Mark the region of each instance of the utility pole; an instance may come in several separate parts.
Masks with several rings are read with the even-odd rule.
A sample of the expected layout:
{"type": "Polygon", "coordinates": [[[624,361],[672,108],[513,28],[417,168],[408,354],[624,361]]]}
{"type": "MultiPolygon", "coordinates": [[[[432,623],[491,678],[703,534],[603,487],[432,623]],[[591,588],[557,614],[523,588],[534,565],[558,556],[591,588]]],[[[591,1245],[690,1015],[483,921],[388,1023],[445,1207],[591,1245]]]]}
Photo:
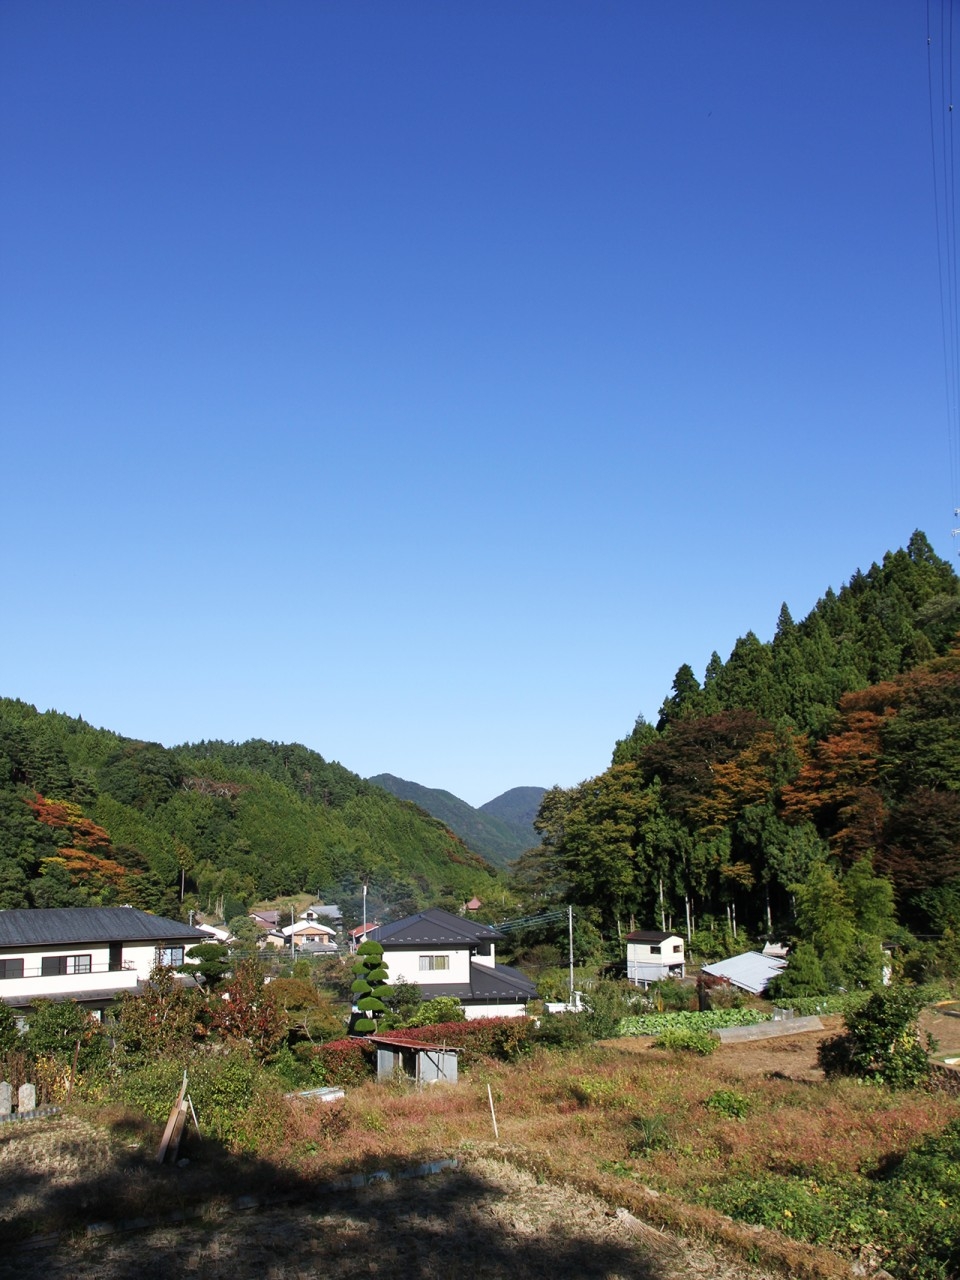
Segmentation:
{"type": "Polygon", "coordinates": [[[573,938],[573,920],[572,905],[568,905],[568,912],[569,961],[569,987],[570,993],[569,998],[571,1007],[573,1007],[575,1001],[574,982],[574,961],[573,938]]]}

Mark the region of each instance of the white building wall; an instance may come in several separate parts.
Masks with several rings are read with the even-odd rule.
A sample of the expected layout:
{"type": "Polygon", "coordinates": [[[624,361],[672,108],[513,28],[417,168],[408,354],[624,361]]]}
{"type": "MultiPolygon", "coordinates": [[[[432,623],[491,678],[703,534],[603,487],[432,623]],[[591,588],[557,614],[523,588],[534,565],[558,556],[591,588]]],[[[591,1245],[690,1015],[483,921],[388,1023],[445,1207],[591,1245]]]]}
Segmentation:
{"type": "Polygon", "coordinates": [[[394,950],[384,949],[383,958],[388,974],[387,982],[392,984],[401,979],[427,990],[431,985],[444,984],[468,984],[470,980],[470,951],[439,947],[435,948],[425,947],[417,950],[394,950]],[[420,956],[448,956],[449,968],[420,970],[420,956]]]}
{"type": "Polygon", "coordinates": [[[496,1004],[481,1004],[471,1005],[464,1003],[463,1010],[467,1020],[474,1020],[484,1018],[519,1017],[524,1016],[526,1012],[525,1005],[518,1003],[505,1003],[496,1004]]]}
{"type": "MultiPolygon", "coordinates": [[[[106,943],[75,943],[24,948],[5,948],[0,955],[1,960],[23,960],[23,978],[0,978],[0,998],[27,999],[41,999],[53,996],[75,996],[80,1000],[86,992],[131,990],[136,988],[138,980],[146,980],[157,962],[158,944],[154,941],[142,943],[123,943],[119,969],[110,967],[110,945],[106,943]],[[43,975],[42,959],[53,957],[89,957],[89,972],[43,975]]],[[[193,942],[172,944],[187,951],[193,942]]]]}

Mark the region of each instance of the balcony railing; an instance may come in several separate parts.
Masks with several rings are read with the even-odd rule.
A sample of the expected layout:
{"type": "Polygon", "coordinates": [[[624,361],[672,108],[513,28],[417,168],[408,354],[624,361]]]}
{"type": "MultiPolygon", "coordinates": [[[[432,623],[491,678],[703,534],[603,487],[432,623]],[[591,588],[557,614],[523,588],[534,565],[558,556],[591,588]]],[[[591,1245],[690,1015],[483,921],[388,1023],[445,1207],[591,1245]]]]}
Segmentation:
{"type": "Polygon", "coordinates": [[[0,969],[0,982],[42,978],[65,978],[84,977],[92,975],[136,970],[136,965],[131,961],[124,961],[121,965],[110,964],[105,962],[93,963],[88,967],[68,972],[43,973],[42,967],[33,965],[29,966],[25,964],[21,973],[6,975],[0,969]]]}

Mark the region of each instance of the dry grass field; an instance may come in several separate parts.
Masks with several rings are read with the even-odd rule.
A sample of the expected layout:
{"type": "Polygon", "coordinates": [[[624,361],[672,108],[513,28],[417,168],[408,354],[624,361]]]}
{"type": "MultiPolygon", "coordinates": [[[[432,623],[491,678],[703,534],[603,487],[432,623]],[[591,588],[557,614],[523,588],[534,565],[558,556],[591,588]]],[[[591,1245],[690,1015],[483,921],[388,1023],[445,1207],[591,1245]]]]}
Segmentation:
{"type": "MultiPolygon", "coordinates": [[[[209,1139],[187,1138],[182,1168],[154,1164],[158,1131],[128,1114],[79,1106],[56,1119],[0,1128],[0,1273],[56,1280],[184,1275],[235,1280],[391,1276],[548,1277],[552,1280],[685,1280],[692,1277],[837,1276],[875,1274],[886,1260],[870,1245],[831,1252],[780,1232],[734,1222],[711,1207],[711,1190],[733,1177],[785,1171],[811,1179],[855,1177],[960,1116],[960,1101],[946,1093],[892,1093],[846,1081],[826,1083],[816,1065],[817,1036],[807,1035],[723,1047],[706,1060],[654,1050],[643,1040],[617,1040],[571,1055],[543,1054],[511,1066],[492,1063],[465,1076],[459,1085],[412,1092],[401,1086],[366,1084],[332,1107],[296,1102],[277,1117],[271,1150],[256,1157],[227,1153],[209,1139]],[[438,1157],[456,1157],[458,1168],[429,1178],[380,1180],[359,1189],[330,1191],[329,1180],[351,1173],[399,1172],[438,1157]],[[744,1100],[740,1118],[708,1106],[719,1091],[744,1100]],[[138,1230],[88,1234],[91,1224],[142,1219],[138,1230]],[[258,1206],[239,1212],[235,1202],[244,1194],[258,1197],[258,1206]],[[494,1142],[487,1085],[495,1104],[500,1137],[494,1142]]],[[[954,1037],[960,1053],[960,1019],[938,1018],[940,1039],[954,1037]]]]}

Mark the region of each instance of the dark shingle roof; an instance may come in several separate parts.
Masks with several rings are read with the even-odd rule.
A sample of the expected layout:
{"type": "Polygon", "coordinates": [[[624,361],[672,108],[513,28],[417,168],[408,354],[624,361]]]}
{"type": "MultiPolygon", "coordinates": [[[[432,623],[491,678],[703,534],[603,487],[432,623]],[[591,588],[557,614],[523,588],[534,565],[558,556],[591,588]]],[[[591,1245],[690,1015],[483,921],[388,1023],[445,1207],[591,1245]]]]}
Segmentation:
{"type": "Polygon", "coordinates": [[[650,930],[637,930],[626,934],[626,941],[630,942],[649,943],[657,944],[661,943],[669,938],[676,937],[682,941],[681,935],[675,932],[666,932],[650,930]]]}
{"type": "Polygon", "coordinates": [[[24,909],[0,910],[0,947],[105,942],[139,942],[184,940],[194,942],[209,941],[209,936],[200,930],[171,919],[152,915],[131,907],[76,907],[78,908],[24,909]]]}
{"type": "Polygon", "coordinates": [[[535,984],[519,971],[507,966],[497,965],[491,967],[475,961],[471,963],[471,982],[474,998],[481,999],[494,999],[523,1000],[537,997],[537,990],[535,984]]]}
{"type": "Polygon", "coordinates": [[[393,946],[408,945],[414,946],[450,944],[461,947],[480,942],[498,940],[503,936],[490,926],[470,921],[440,909],[429,909],[399,921],[381,926],[371,936],[373,940],[393,946]]]}
{"type": "Polygon", "coordinates": [[[420,987],[424,1000],[450,995],[466,1003],[493,1001],[521,1002],[536,997],[536,986],[520,972],[507,966],[489,966],[476,961],[471,961],[471,979],[469,983],[423,983],[420,987]]]}

